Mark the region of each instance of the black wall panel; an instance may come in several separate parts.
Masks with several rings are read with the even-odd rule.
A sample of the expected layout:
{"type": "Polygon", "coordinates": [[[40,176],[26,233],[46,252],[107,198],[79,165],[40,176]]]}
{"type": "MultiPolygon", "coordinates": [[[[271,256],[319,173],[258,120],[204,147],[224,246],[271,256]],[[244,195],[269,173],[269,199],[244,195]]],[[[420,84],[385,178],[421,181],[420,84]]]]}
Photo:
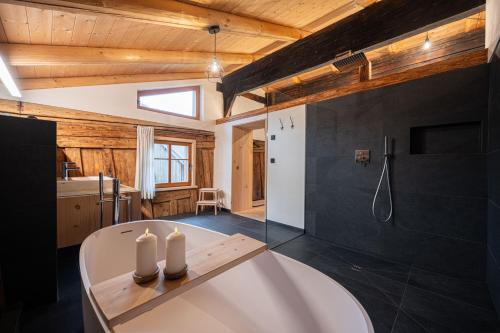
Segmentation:
{"type": "MultiPolygon", "coordinates": [[[[487,184],[486,141],[489,73],[487,64],[370,91],[355,94],[307,106],[306,157],[306,232],[346,247],[453,276],[484,280],[486,263],[486,228],[488,199],[487,184]],[[389,223],[380,223],[371,216],[372,201],[382,169],[384,136],[392,137],[392,151],[394,155],[390,163],[394,206],[394,219],[389,223]],[[354,163],[354,149],[370,149],[372,162],[366,166],[354,163]],[[424,129],[413,140],[437,140],[440,145],[422,141],[424,151],[412,155],[412,129],[424,129]]],[[[384,186],[376,208],[379,215],[387,214],[387,192],[384,186]]]]}
{"type": "Polygon", "coordinates": [[[500,317],[500,44],[498,44],[490,66],[490,93],[489,110],[488,171],[488,189],[489,193],[488,212],[488,238],[487,242],[488,248],[487,257],[487,263],[488,281],[493,301],[500,317]]]}
{"type": "Polygon", "coordinates": [[[3,189],[0,193],[1,212],[0,227],[0,265],[7,304],[22,302],[27,306],[50,302],[57,300],[57,279],[56,210],[56,177],[55,173],[56,149],[56,126],[54,122],[4,116],[0,116],[0,183],[3,189]]]}

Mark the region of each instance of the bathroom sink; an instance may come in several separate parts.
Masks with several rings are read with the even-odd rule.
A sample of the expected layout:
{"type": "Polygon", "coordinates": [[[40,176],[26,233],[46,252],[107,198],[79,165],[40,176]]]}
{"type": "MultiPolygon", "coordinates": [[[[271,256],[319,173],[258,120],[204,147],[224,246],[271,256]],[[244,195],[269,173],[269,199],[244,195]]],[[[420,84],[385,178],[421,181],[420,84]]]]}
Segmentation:
{"type": "MultiPolygon", "coordinates": [[[[80,177],[69,177],[67,181],[71,182],[76,181],[97,181],[98,183],[99,177],[100,176],[82,176],[80,177]]],[[[112,180],[112,177],[103,176],[104,180],[112,180]]],[[[58,181],[65,181],[67,180],[61,179],[63,178],[58,178],[58,181]]]]}
{"type": "MultiPolygon", "coordinates": [[[[99,176],[88,176],[86,177],[71,177],[67,180],[60,178],[57,179],[57,196],[60,197],[71,196],[84,195],[99,194],[99,176]]],[[[106,194],[112,192],[112,177],[104,177],[104,190],[106,194]]],[[[121,185],[119,190],[123,193],[136,190],[127,186],[121,185]]]]}

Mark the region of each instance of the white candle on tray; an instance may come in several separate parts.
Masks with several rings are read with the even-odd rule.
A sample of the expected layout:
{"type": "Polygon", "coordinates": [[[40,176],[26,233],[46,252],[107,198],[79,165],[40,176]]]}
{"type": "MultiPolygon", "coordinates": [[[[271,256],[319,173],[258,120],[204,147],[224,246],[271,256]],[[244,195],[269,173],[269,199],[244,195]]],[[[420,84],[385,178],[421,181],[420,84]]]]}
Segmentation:
{"type": "Polygon", "coordinates": [[[146,229],[144,234],[143,234],[136,239],[136,275],[141,276],[149,276],[154,274],[157,269],[157,236],[151,233],[146,229]]]}
{"type": "Polygon", "coordinates": [[[184,270],[186,263],[186,254],[185,235],[181,232],[176,227],[174,232],[170,233],[166,238],[166,259],[165,274],[176,274],[184,270]]]}

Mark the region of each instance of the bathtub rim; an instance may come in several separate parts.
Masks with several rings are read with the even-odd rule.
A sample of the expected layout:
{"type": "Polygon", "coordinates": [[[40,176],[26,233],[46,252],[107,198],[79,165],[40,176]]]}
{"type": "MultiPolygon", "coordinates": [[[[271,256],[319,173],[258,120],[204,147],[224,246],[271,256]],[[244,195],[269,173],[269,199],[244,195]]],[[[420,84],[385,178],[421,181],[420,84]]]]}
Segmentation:
{"type": "MultiPolygon", "coordinates": [[[[79,254],[79,266],[81,286],[81,291],[85,290],[86,295],[82,295],[82,298],[86,297],[92,308],[104,332],[114,332],[106,324],[102,318],[102,315],[100,311],[97,307],[94,300],[91,296],[89,291],[91,285],[89,280],[85,263],[84,250],[91,236],[105,229],[118,227],[122,227],[125,223],[120,224],[105,227],[94,232],[85,238],[80,247],[79,254]]],[[[366,333],[375,333],[374,328],[371,320],[368,314],[362,305],[352,293],[334,279],[320,271],[304,263],[280,253],[268,249],[268,251],[272,251],[273,255],[277,255],[302,266],[307,269],[315,271],[316,274],[321,274],[323,277],[332,282],[339,288],[345,292],[361,312],[365,320],[368,332],[366,333]]],[[[180,222],[168,220],[140,220],[126,223],[127,224],[138,224],[146,222],[156,222],[180,224],[193,228],[202,229],[202,230],[218,234],[225,237],[229,237],[229,235],[223,233],[198,226],[180,222]]],[[[82,312],[86,310],[82,306],[82,312]]]]}

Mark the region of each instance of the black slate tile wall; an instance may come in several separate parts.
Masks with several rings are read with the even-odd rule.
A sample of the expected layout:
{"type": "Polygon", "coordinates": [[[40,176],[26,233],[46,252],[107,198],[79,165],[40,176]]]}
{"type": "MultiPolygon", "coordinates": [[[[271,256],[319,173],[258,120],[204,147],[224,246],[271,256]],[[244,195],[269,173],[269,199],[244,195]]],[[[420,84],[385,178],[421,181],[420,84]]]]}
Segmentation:
{"type": "Polygon", "coordinates": [[[56,191],[56,123],[54,122],[5,116],[0,116],[0,182],[5,190],[0,193],[0,199],[2,210],[2,218],[0,218],[0,261],[2,280],[5,290],[6,305],[12,305],[22,302],[25,309],[30,306],[53,302],[57,299],[56,191]]]}
{"type": "Polygon", "coordinates": [[[500,43],[498,43],[490,67],[490,90],[489,113],[488,168],[488,191],[489,195],[488,208],[487,257],[487,272],[488,282],[493,301],[500,317],[500,43]]]}
{"type": "MultiPolygon", "coordinates": [[[[352,249],[454,277],[484,281],[486,264],[486,233],[488,200],[486,143],[489,73],[487,65],[451,72],[397,85],[351,95],[307,106],[306,163],[306,233],[352,249]],[[479,122],[481,135],[479,153],[410,154],[411,128],[466,123],[479,122]],[[390,163],[394,205],[394,219],[387,224],[376,221],[371,214],[371,204],[382,169],[383,157],[383,138],[386,134],[393,139],[393,158],[390,163]],[[354,149],[371,149],[371,163],[366,166],[354,163],[354,149]]],[[[379,214],[386,213],[387,192],[384,186],[377,209],[379,214]]]]}

